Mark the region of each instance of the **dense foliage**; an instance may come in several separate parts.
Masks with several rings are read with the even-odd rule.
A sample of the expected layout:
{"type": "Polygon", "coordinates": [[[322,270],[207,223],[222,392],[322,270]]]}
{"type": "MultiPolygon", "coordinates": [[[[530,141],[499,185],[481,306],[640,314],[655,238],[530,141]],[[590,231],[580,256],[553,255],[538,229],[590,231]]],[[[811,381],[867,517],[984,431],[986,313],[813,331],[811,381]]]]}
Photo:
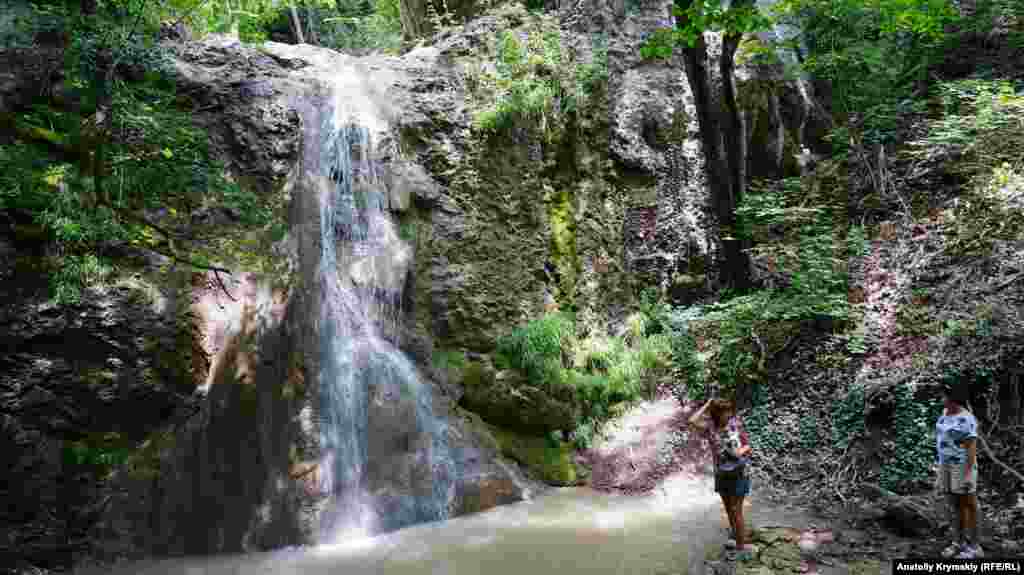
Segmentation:
{"type": "Polygon", "coordinates": [[[586,447],[601,424],[609,415],[613,405],[653,396],[655,384],[668,365],[670,354],[669,342],[665,334],[653,333],[651,317],[639,312],[631,316],[625,333],[612,336],[595,330],[581,338],[577,336],[577,325],[572,317],[563,313],[552,313],[527,323],[501,338],[496,349],[496,367],[517,369],[525,375],[528,384],[557,393],[558,388],[571,390],[581,408],[582,420],[571,423],[572,436],[579,446],[586,447]]]}
{"type": "MultiPolygon", "coordinates": [[[[53,295],[61,302],[75,302],[82,287],[108,277],[118,262],[110,256],[131,247],[163,254],[180,263],[208,269],[224,257],[225,241],[274,225],[274,204],[228,179],[222,165],[213,157],[208,137],[195,126],[188,110],[180,108],[169,63],[155,41],[162,8],[144,2],[100,3],[95,13],[89,14],[60,3],[37,3],[16,13],[15,23],[37,31],[54,30],[69,38],[62,48],[61,88],[50,98],[4,119],[18,138],[0,147],[0,210],[42,227],[58,246],[52,265],[53,295]],[[204,237],[203,230],[191,225],[194,215],[212,207],[229,210],[239,227],[204,237]]],[[[14,31],[5,35],[9,42],[21,42],[14,31]]]]}

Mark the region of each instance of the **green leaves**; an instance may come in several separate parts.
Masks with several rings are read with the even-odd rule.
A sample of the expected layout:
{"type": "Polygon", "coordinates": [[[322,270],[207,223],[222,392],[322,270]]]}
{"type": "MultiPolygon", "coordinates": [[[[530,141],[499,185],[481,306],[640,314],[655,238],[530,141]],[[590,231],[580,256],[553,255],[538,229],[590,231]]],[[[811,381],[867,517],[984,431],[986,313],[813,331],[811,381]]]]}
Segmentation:
{"type": "Polygon", "coordinates": [[[553,313],[532,321],[498,340],[497,353],[505,358],[511,366],[522,371],[533,384],[547,387],[560,383],[560,373],[563,351],[569,353],[574,335],[574,324],[570,316],[562,313],[553,313]]]}
{"type": "Polygon", "coordinates": [[[863,386],[853,385],[843,397],[833,402],[832,411],[832,442],[837,448],[845,450],[850,442],[865,431],[865,422],[864,415],[865,399],[863,386]]]}
{"type": "Polygon", "coordinates": [[[755,6],[750,5],[732,6],[723,10],[721,2],[714,0],[697,0],[688,3],[684,8],[678,1],[673,7],[673,14],[679,23],[674,27],[659,28],[646,38],[640,47],[641,57],[645,59],[666,59],[671,57],[676,47],[681,46],[694,47],[703,32],[722,32],[733,35],[752,33],[768,29],[773,25],[773,19],[767,14],[762,12],[755,6]]]}
{"type": "Polygon", "coordinates": [[[895,492],[913,490],[914,483],[925,479],[934,460],[934,444],[932,426],[942,407],[936,400],[928,403],[913,398],[913,392],[908,385],[900,385],[894,390],[895,404],[893,412],[895,421],[893,427],[895,435],[889,463],[883,466],[880,480],[881,486],[895,492]]]}

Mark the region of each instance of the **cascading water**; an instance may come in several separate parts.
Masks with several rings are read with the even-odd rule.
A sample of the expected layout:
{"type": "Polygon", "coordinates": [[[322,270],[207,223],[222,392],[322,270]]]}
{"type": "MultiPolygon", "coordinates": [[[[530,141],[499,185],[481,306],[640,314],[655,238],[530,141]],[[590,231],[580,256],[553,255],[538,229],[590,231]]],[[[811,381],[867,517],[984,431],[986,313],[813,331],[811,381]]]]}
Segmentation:
{"type": "Polygon", "coordinates": [[[386,189],[373,153],[373,118],[352,105],[362,96],[338,82],[334,114],[328,114],[322,130],[321,157],[322,174],[332,182],[320,199],[321,235],[320,286],[323,294],[321,316],[320,430],[323,453],[320,490],[327,498],[320,522],[320,540],[328,544],[360,533],[368,534],[447,517],[454,489],[454,469],[447,442],[447,425],[444,419],[435,417],[430,387],[419,378],[416,368],[387,338],[394,340],[400,313],[401,290],[411,258],[411,248],[400,239],[386,208],[386,189]],[[408,457],[416,459],[417,469],[429,469],[430,490],[418,489],[400,495],[390,494],[386,513],[380,513],[378,489],[368,483],[368,468],[376,455],[368,450],[371,389],[395,390],[395,400],[415,402],[415,437],[431,439],[408,457]]]}

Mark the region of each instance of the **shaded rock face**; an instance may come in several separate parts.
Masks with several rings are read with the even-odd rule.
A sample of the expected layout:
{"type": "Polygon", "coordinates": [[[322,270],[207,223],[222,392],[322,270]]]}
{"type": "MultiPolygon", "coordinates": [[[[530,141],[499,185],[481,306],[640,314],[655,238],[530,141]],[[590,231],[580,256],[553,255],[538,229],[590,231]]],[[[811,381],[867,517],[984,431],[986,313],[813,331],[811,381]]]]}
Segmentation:
{"type": "Polygon", "coordinates": [[[303,63],[280,62],[258,49],[243,45],[228,37],[215,35],[199,43],[179,43],[168,40],[165,44],[175,55],[174,66],[180,99],[193,107],[196,121],[210,135],[212,144],[226,162],[228,171],[242,184],[265,193],[282,183],[294,167],[301,140],[301,129],[297,109],[287,104],[287,95],[303,90],[300,85],[288,77],[290,67],[307,65],[303,63]]]}
{"type": "Polygon", "coordinates": [[[92,464],[72,458],[73,446],[102,444],[113,433],[116,448],[129,448],[187,407],[195,382],[191,374],[204,374],[205,358],[188,346],[194,327],[189,314],[188,276],[174,273],[161,278],[153,268],[145,269],[137,278],[119,278],[100,288],[85,290],[79,304],[59,306],[50,299],[46,246],[36,239],[21,237],[6,227],[0,230],[0,249],[5,255],[0,271],[0,464],[5,470],[5,487],[0,490],[0,563],[5,569],[31,565],[58,567],[68,564],[84,545],[86,532],[103,508],[106,490],[92,464]]]}
{"type": "MultiPolygon", "coordinates": [[[[489,42],[502,30],[520,30],[536,18],[513,9],[492,12],[437,40],[434,47],[416,49],[402,59],[410,79],[386,91],[404,112],[395,119],[397,139],[412,164],[420,166],[417,189],[403,217],[415,224],[413,329],[437,349],[489,353],[500,336],[553,308],[573,310],[586,326],[618,319],[643,287],[655,287],[677,303],[690,303],[709,296],[717,284],[718,243],[708,215],[709,201],[696,112],[681,55],[664,62],[642,62],[637,49],[646,33],[671,24],[669,2],[647,3],[627,11],[624,5],[595,1],[560,6],[560,39],[563,50],[575,52],[584,62],[603,38],[609,54],[609,80],[598,95],[583,105],[569,136],[553,143],[527,125],[482,139],[470,128],[476,110],[467,104],[464,69],[490,57],[489,42]]],[[[737,78],[746,120],[748,161],[752,175],[797,175],[793,153],[813,141],[820,123],[809,107],[810,88],[785,79],[781,63],[748,60],[739,67],[737,78]]],[[[548,421],[571,415],[573,409],[540,391],[496,383],[465,390],[460,401],[493,423],[541,432],[552,428],[548,421]]],[[[719,41],[709,34],[710,61],[716,60],[719,41]]]]}
{"type": "Polygon", "coordinates": [[[300,319],[302,302],[297,297],[286,303],[282,294],[248,294],[249,305],[242,306],[237,332],[227,339],[214,362],[210,388],[198,413],[175,432],[162,454],[157,473],[150,482],[125,476],[126,495],[118,501],[107,523],[113,528],[130,526],[135,545],[152,554],[195,554],[272,548],[304,541],[315,498],[302,490],[302,484],[291,479],[291,463],[316,451],[302,432],[302,410],[306,379],[301,368],[301,357],[294,355],[303,333],[300,319]],[[252,303],[266,303],[262,310],[252,303]]]}

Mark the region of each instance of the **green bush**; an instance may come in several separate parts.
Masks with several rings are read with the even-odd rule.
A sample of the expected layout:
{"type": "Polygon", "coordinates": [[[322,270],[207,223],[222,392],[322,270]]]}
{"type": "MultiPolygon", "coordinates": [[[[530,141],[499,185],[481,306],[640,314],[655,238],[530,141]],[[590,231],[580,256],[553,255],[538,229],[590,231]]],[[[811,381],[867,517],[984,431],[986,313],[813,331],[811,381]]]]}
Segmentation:
{"type": "Polygon", "coordinates": [[[996,240],[1017,241],[1024,236],[1024,213],[1010,200],[1024,192],[1024,138],[1020,125],[1024,118],[1024,94],[1018,93],[1011,83],[975,80],[942,83],[936,90],[944,108],[942,117],[928,122],[922,136],[910,143],[910,158],[925,162],[939,162],[948,171],[961,177],[968,182],[957,201],[945,211],[944,226],[947,238],[947,251],[957,255],[984,256],[990,254],[996,240]]]}
{"type": "Polygon", "coordinates": [[[51,279],[52,294],[63,304],[76,301],[82,288],[113,273],[116,261],[103,261],[100,255],[104,246],[131,244],[203,266],[228,254],[253,254],[254,250],[241,250],[238,243],[244,234],[283,227],[283,222],[274,219],[273,199],[260,197],[226,179],[224,167],[213,156],[207,136],[192,124],[191,114],[177,107],[177,95],[166,57],[160,50],[129,34],[114,22],[101,22],[113,31],[71,23],[72,42],[66,53],[67,84],[81,98],[81,110],[70,110],[38,106],[14,118],[21,134],[34,134],[0,146],[0,210],[17,210],[42,225],[56,245],[58,256],[51,279]],[[140,72],[133,80],[116,77],[110,87],[113,134],[83,134],[81,117],[95,110],[95,63],[98,52],[113,50],[113,55],[140,72]],[[193,210],[210,204],[232,209],[240,220],[238,227],[220,229],[214,239],[192,223],[193,210]],[[93,160],[82,161],[92,155],[102,168],[102,188],[99,184],[93,160]],[[54,147],[65,150],[64,154],[53,154],[54,147]]]}
{"type": "Polygon", "coordinates": [[[575,323],[570,315],[558,311],[531,321],[498,340],[494,363],[498,369],[513,368],[523,372],[530,384],[554,392],[560,386],[569,386],[581,408],[582,420],[567,423],[567,430],[583,429],[573,436],[578,445],[584,445],[607,417],[612,405],[639,400],[645,394],[652,395],[658,374],[669,368],[671,358],[671,340],[667,333],[638,338],[630,345],[621,337],[610,338],[595,334],[579,341],[575,337],[575,323]]]}
{"type": "Polygon", "coordinates": [[[671,306],[662,298],[657,289],[648,287],[641,292],[640,303],[640,312],[645,319],[644,324],[643,335],[652,335],[665,332],[669,326],[669,315],[671,311],[671,306]]]}
{"type": "Polygon", "coordinates": [[[127,464],[133,456],[134,446],[131,442],[116,433],[94,434],[89,435],[82,439],[65,442],[63,449],[63,462],[67,469],[94,474],[97,478],[104,479],[114,470],[127,464]]]}
{"type": "MultiPolygon", "coordinates": [[[[761,397],[755,403],[750,414],[745,420],[745,424],[750,437],[751,445],[761,459],[769,461],[780,456],[786,448],[786,437],[775,421],[776,412],[774,403],[769,397],[761,397]]],[[[763,385],[757,387],[763,390],[763,385]]]]}
{"type": "Polygon", "coordinates": [[[532,321],[498,340],[496,354],[500,358],[499,365],[505,364],[523,372],[532,384],[548,389],[561,382],[561,371],[563,367],[563,357],[571,357],[574,338],[574,322],[571,316],[560,311],[532,321]]]}
{"type": "MultiPolygon", "coordinates": [[[[800,31],[806,51],[802,67],[814,77],[828,82],[831,87],[830,106],[840,126],[858,133],[858,139],[868,145],[893,142],[897,135],[901,117],[906,117],[917,104],[911,93],[927,77],[928,67],[942,58],[947,26],[959,20],[955,10],[947,0],[927,0],[920,2],[907,2],[903,0],[884,0],[868,3],[857,0],[784,0],[771,7],[776,19],[800,31]]],[[[849,144],[849,138],[838,137],[834,141],[838,153],[849,144]]]]}

